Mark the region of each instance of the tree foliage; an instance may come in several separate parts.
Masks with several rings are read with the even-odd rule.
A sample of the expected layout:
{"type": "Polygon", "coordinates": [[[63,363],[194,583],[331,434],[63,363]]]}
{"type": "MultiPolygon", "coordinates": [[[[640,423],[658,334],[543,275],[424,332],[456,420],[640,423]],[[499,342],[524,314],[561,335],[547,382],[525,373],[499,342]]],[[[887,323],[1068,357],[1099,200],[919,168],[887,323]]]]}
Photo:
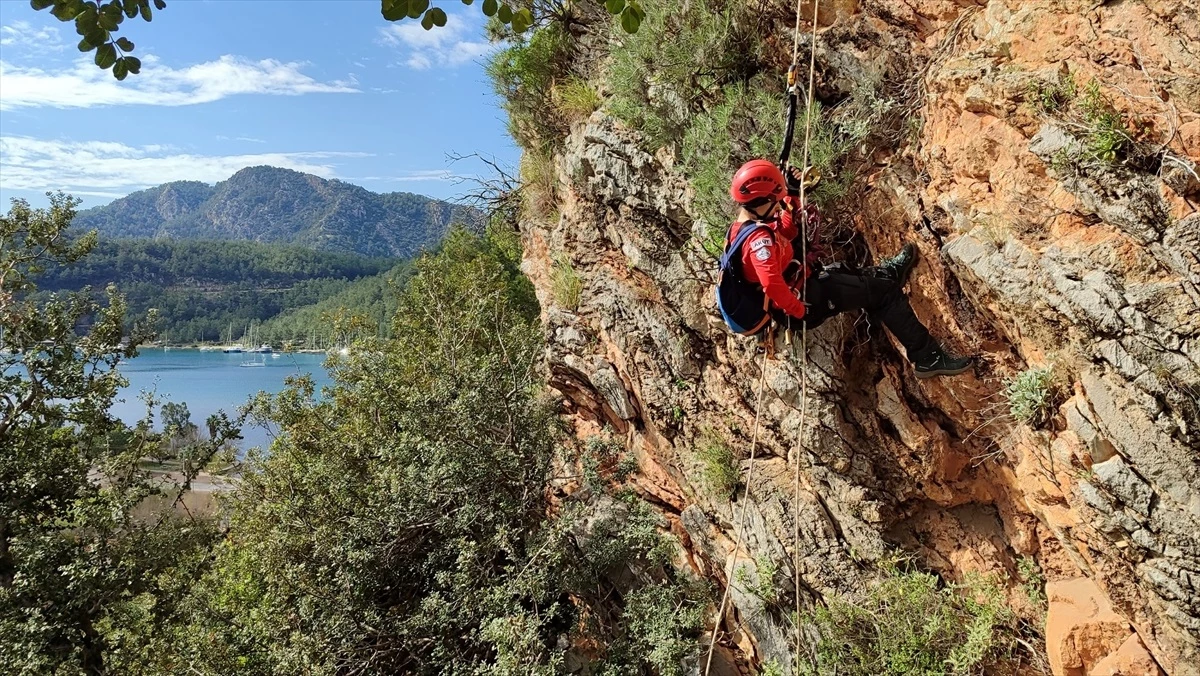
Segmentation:
{"type": "Polygon", "coordinates": [[[83,53],[95,52],[94,61],[97,66],[106,70],[111,69],[114,77],[122,81],[130,74],[139,74],[141,66],[140,58],[128,55],[136,49],[134,43],[125,37],[116,35],[126,18],[133,19],[140,17],[147,22],[152,21],[153,9],[163,10],[166,5],[165,0],[111,0],[107,2],[87,0],[29,0],[33,9],[38,10],[50,9],[51,14],[63,22],[72,21],[81,38],[77,48],[83,53]]]}
{"type": "Polygon", "coordinates": [[[229,539],[220,551],[211,602],[219,614],[237,617],[236,630],[219,626],[230,667],[265,673],[354,671],[447,673],[442,668],[486,663],[493,650],[478,630],[492,618],[521,612],[521,602],[549,610],[557,599],[521,596],[514,584],[544,529],[544,488],[554,447],[554,420],[540,393],[536,365],[542,349],[536,304],[528,281],[493,247],[478,245],[469,234],[452,233],[440,255],[423,260],[401,300],[391,340],[367,340],[331,372],[336,384],[318,402],[308,381],[302,379],[278,396],[262,397],[255,405],[256,414],[279,425],[282,431],[269,456],[255,459],[234,502],[229,539]]]}
{"type": "MultiPolygon", "coordinates": [[[[38,11],[48,9],[54,17],[64,22],[73,21],[81,38],[77,48],[84,53],[95,52],[94,63],[104,70],[110,69],[117,80],[123,80],[130,74],[139,74],[141,67],[140,59],[130,55],[136,45],[126,37],[116,35],[125,19],[141,18],[148,23],[153,19],[153,9],[162,10],[167,6],[164,0],[36,0],[30,0],[31,7],[38,11]]],[[[497,0],[482,0],[480,6],[483,14],[517,34],[523,33],[539,22],[539,0],[515,0],[510,3],[497,0]]],[[[448,14],[442,7],[431,4],[430,0],[380,0],[381,14],[388,21],[419,20],[425,30],[446,26],[448,14]]],[[[611,14],[616,16],[625,32],[636,33],[646,15],[638,0],[605,0],[604,5],[611,14]]],[[[553,0],[558,12],[564,11],[565,3],[553,0]]],[[[475,0],[460,0],[465,5],[473,5],[475,0]]]]}
{"type": "MultiPolygon", "coordinates": [[[[77,201],[59,194],[51,195],[48,209],[32,209],[20,199],[0,221],[0,449],[0,565],[0,672],[18,674],[121,672],[145,656],[142,638],[149,628],[177,618],[176,602],[216,532],[211,524],[145,509],[148,498],[165,494],[170,506],[195,474],[186,475],[181,486],[154,480],[139,464],[146,448],[158,442],[145,425],[130,430],[107,413],[119,387],[125,383],[115,368],[121,359],[132,357],[145,334],[142,323],[126,332],[124,299],[110,286],[103,304],[90,293],[55,294],[41,302],[33,300],[39,273],[49,264],[80,260],[95,244],[94,234],[73,240],[66,235],[77,201]],[[76,333],[82,319],[93,318],[87,333],[76,333]]],[[[234,432],[225,420],[210,420],[217,437],[197,462],[200,467],[234,432]]]]}
{"type": "Polygon", "coordinates": [[[40,279],[41,294],[53,291],[75,291],[87,286],[102,288],[112,283],[121,289],[133,314],[143,314],[152,308],[157,311],[156,334],[166,342],[181,343],[228,340],[231,326],[236,340],[252,326],[278,317],[282,320],[256,332],[261,341],[316,339],[322,345],[329,344],[329,326],[322,314],[341,308],[371,316],[376,327],[385,326],[396,306],[390,282],[403,282],[408,266],[390,258],[321,251],[290,245],[226,241],[118,240],[100,239],[86,258],[65,264],[47,266],[40,279]]]}
{"type": "Polygon", "coordinates": [[[807,617],[821,637],[808,661],[801,663],[801,673],[814,675],[841,674],[856,676],[927,674],[931,675],[988,673],[1007,657],[1014,643],[1013,618],[1005,603],[1003,590],[996,581],[973,575],[957,586],[941,586],[938,576],[917,570],[903,570],[893,561],[883,566],[883,576],[874,586],[852,597],[830,597],[827,606],[817,608],[807,617]]]}
{"type": "Polygon", "coordinates": [[[308,378],[297,379],[281,394],[257,398],[252,413],[279,428],[269,454],[253,457],[229,509],[229,537],[217,548],[214,565],[188,602],[195,625],[172,638],[172,664],[195,664],[202,672],[251,674],[302,673],[553,674],[560,671],[573,636],[590,636],[611,650],[597,658],[609,673],[638,673],[652,664],[660,673],[676,673],[681,656],[695,650],[699,611],[690,587],[661,580],[669,553],[658,516],[639,498],[568,499],[555,519],[546,492],[561,435],[555,412],[542,387],[542,331],[534,289],[521,272],[512,234],[494,231],[486,238],[455,230],[438,254],[424,257],[400,297],[389,339],[365,338],[331,368],[334,384],[318,399],[308,378]],[[620,597],[628,590],[631,615],[620,613],[620,597]],[[601,626],[590,622],[602,608],[607,615],[601,626]]]}

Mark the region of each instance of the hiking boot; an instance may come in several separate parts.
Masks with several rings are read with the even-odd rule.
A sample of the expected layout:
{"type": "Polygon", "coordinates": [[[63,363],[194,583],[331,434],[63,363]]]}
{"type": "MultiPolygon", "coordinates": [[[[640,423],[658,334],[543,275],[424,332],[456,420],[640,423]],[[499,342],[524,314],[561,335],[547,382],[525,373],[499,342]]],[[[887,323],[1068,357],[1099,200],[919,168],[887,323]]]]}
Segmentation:
{"type": "Polygon", "coordinates": [[[911,243],[906,243],[899,254],[878,264],[875,268],[879,277],[896,281],[898,285],[904,286],[917,261],[918,251],[915,245],[911,243]]]}
{"type": "Polygon", "coordinates": [[[924,379],[936,376],[960,374],[972,367],[972,359],[968,357],[957,357],[947,353],[939,346],[935,346],[924,355],[914,360],[915,376],[920,379],[924,379]]]}

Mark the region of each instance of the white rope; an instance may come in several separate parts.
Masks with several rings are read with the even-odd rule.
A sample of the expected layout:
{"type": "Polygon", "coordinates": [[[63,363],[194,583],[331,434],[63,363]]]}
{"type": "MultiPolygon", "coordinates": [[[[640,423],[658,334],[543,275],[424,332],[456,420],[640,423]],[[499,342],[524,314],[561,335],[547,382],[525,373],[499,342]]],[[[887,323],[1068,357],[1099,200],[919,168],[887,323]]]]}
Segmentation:
{"type": "MultiPolygon", "coordinates": [[[[799,452],[807,416],[807,324],[802,326],[802,359],[801,418],[796,447],[794,518],[795,525],[794,542],[794,561],[797,625],[797,660],[801,644],[800,606],[799,527],[800,468],[799,452]]],[[[802,154],[800,196],[802,239],[802,259],[805,275],[802,285],[802,303],[807,301],[807,229],[805,184],[803,172],[807,166],[811,137],[812,92],[815,80],[815,52],[817,21],[820,0],[815,0],[812,20],[813,28],[805,113],[805,135],[802,154]]],[[[765,380],[767,361],[764,351],[756,400],[753,434],[746,479],[746,490],[735,527],[733,561],[735,568],[741,547],[746,515],[750,500],[749,494],[752,483],[759,431],[762,396],[765,380]]],[[[718,633],[726,611],[733,581],[733,572],[728,576],[714,625],[704,671],[704,676],[709,676],[718,633]]],[[[803,0],[797,0],[796,20],[793,49],[793,68],[798,61],[800,26],[803,0]]]]}
{"type": "MultiPolygon", "coordinates": [[[[764,349],[761,365],[761,371],[755,407],[755,413],[751,447],[746,478],[746,489],[738,519],[735,525],[735,541],[733,553],[733,559],[735,566],[741,546],[742,537],[747,509],[750,500],[749,494],[752,483],[755,458],[759,432],[760,416],[762,396],[764,387],[767,362],[767,353],[764,349]]],[[[708,676],[711,666],[716,640],[727,606],[731,588],[734,580],[734,576],[731,572],[728,576],[711,637],[704,674],[708,676]]]]}
{"type": "MultiPolygon", "coordinates": [[[[801,465],[800,458],[804,441],[803,437],[807,422],[808,366],[807,339],[807,321],[802,323],[801,398],[801,417],[794,452],[795,457],[793,515],[794,524],[793,557],[796,622],[796,660],[799,660],[803,641],[801,613],[800,519],[801,465]]],[[[815,55],[819,5],[820,0],[814,0],[808,86],[806,92],[805,115],[805,135],[802,153],[800,196],[802,232],[801,244],[804,279],[802,283],[802,300],[807,308],[807,283],[808,275],[807,244],[808,240],[807,221],[806,182],[803,173],[807,170],[811,136],[815,74],[815,55]]],[[[798,30],[802,0],[797,0],[797,34],[795,39],[798,44],[798,30]]]]}

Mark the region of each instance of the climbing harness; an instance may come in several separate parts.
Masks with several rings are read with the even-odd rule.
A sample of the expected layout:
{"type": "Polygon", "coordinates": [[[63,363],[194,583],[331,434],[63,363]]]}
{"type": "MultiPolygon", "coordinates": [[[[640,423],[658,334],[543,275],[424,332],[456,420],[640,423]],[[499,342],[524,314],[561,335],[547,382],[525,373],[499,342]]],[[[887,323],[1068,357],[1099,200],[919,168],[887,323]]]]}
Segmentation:
{"type": "MultiPolygon", "coordinates": [[[[807,417],[807,322],[801,322],[801,418],[794,450],[795,476],[794,514],[793,567],[795,579],[796,640],[797,660],[802,646],[801,608],[800,597],[801,581],[799,559],[800,525],[799,512],[801,480],[800,454],[807,417]]],[[[799,39],[803,0],[797,0],[792,63],[788,71],[788,117],[783,148],[780,157],[780,164],[785,173],[789,166],[797,100],[796,77],[799,61],[799,39]]],[[[758,437],[763,388],[767,363],[767,354],[765,350],[760,370],[760,379],[756,401],[752,443],[747,467],[746,494],[735,529],[733,560],[735,567],[741,549],[745,518],[749,502],[748,494],[752,484],[758,437]]],[[[815,74],[815,57],[817,22],[820,0],[814,0],[812,15],[812,37],[810,47],[809,78],[806,97],[805,134],[802,152],[802,167],[807,167],[811,138],[811,123],[815,74]]],[[[719,628],[725,614],[734,576],[728,575],[711,638],[703,676],[709,676],[719,628]]],[[[807,266],[808,214],[805,190],[807,170],[803,170],[800,185],[801,260],[807,266]]],[[[736,256],[743,241],[722,257],[722,278],[733,276],[724,274],[728,257],[736,256]]],[[[801,301],[807,303],[807,274],[802,279],[801,301]]]]}

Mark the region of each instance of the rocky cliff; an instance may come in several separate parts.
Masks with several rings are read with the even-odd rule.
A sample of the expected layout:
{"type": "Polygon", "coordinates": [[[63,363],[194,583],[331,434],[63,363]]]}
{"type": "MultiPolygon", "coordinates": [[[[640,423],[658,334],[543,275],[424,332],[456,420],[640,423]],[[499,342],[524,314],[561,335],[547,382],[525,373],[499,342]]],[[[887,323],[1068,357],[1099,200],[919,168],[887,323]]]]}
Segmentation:
{"type": "MultiPolygon", "coordinates": [[[[671,151],[600,110],[574,122],[552,155],[555,209],[528,210],[522,222],[526,271],[538,287],[548,329],[551,381],[581,437],[609,426],[636,456],[640,470],[629,481],[666,516],[688,555],[679,562],[724,586],[737,568],[777,562],[777,580],[790,594],[795,564],[808,602],[867,584],[872,562],[899,548],[950,580],[978,570],[1011,579],[1010,603],[1029,605],[1016,581],[1032,560],[1046,580],[1045,651],[1054,674],[1200,674],[1200,216],[1193,205],[1200,199],[1200,10],[1184,1],[832,0],[822,3],[816,42],[816,98],[833,105],[865,82],[881,83],[906,113],[902,133],[874,145],[853,168],[853,190],[827,213],[840,232],[833,256],[858,262],[890,256],[905,241],[917,242],[922,256],[908,289],[917,314],[949,347],[979,356],[975,374],[918,382],[892,337],[864,317],[846,315],[811,332],[803,361],[800,335],[777,336],[774,359],[765,359],[752,341],[728,334],[714,308],[714,259],[696,243],[706,235],[692,180],[671,151]],[[733,447],[744,488],[732,502],[705,489],[699,448],[713,437],[733,447]],[[1045,375],[1041,417],[1016,412],[1022,374],[1045,375]],[[565,270],[578,282],[579,294],[555,293],[565,270]],[[748,456],[756,428],[759,439],[752,476],[748,456]],[[799,463],[801,489],[796,500],[792,472],[799,463]],[[747,527],[735,550],[742,513],[747,527]]],[[[725,673],[774,661],[785,668],[793,662],[784,621],[735,583],[729,611],[721,619],[725,673]]],[[[779,73],[791,56],[790,8],[767,4],[780,45],[779,73]]],[[[603,73],[600,51],[580,49],[575,72],[603,73]]]]}

